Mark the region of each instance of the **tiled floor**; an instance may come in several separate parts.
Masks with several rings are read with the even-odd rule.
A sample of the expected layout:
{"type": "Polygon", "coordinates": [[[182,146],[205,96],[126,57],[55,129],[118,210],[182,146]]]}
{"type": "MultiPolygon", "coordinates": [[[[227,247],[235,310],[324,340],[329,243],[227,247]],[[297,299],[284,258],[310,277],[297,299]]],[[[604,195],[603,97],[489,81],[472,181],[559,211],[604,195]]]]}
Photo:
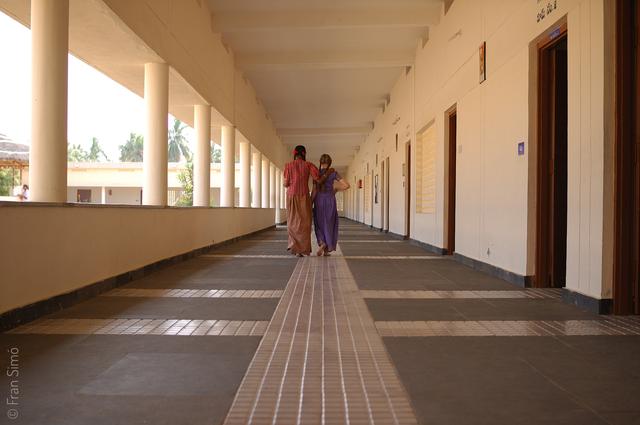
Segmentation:
{"type": "MultiPolygon", "coordinates": [[[[498,424],[587,424],[640,425],[640,319],[597,316],[562,303],[557,290],[523,290],[485,274],[474,271],[454,261],[418,261],[402,259],[348,259],[349,255],[389,256],[385,251],[372,252],[377,243],[344,243],[343,247],[350,270],[359,287],[394,365],[411,400],[418,422],[425,424],[459,425],[498,424]]],[[[385,237],[362,227],[359,233],[344,237],[361,240],[385,237]]]]}
{"type": "Polygon", "coordinates": [[[335,424],[347,423],[412,424],[417,422],[407,396],[388,357],[344,259],[338,256],[329,258],[307,258],[300,260],[266,333],[240,388],[225,424],[301,423],[316,424],[322,423],[335,424]]]}
{"type": "Polygon", "coordinates": [[[438,291],[420,290],[361,290],[361,295],[367,299],[506,299],[561,299],[561,289],[528,289],[523,291],[511,290],[492,290],[480,291],[460,290],[448,291],[442,290],[438,291]]]}
{"type": "Polygon", "coordinates": [[[213,289],[209,290],[205,289],[198,290],[194,289],[152,289],[130,288],[115,289],[105,293],[101,296],[116,297],[166,297],[189,298],[278,298],[282,296],[282,290],[246,290],[242,289],[238,290],[213,289]]]}
{"type": "MultiPolygon", "coordinates": [[[[198,257],[160,270],[142,279],[26,325],[0,335],[0,365],[3,371],[0,390],[1,401],[6,399],[9,382],[4,373],[8,360],[7,350],[18,350],[20,403],[17,424],[190,424],[219,424],[223,422],[240,383],[255,352],[296,264],[295,259],[217,258],[198,257]]],[[[282,254],[282,244],[242,241],[215,252],[226,253],[249,248],[271,254],[282,254]]],[[[261,237],[283,237],[281,232],[265,232],[261,237]]],[[[6,413],[3,409],[0,423],[5,423],[6,413]]]]}
{"type": "MultiPolygon", "coordinates": [[[[640,424],[640,318],[598,317],[562,303],[560,290],[524,290],[466,267],[449,258],[431,255],[418,247],[357,224],[343,220],[339,249],[330,257],[297,259],[286,254],[286,228],[268,231],[160,271],[105,294],[0,335],[3,354],[18,349],[20,402],[18,423],[29,424],[328,424],[594,424],[625,425],[640,424]]],[[[0,400],[4,400],[10,383],[4,373],[0,400]]],[[[4,354],[0,367],[4,370],[11,358],[4,354]]]]}
{"type": "Polygon", "coordinates": [[[206,320],[152,319],[43,319],[14,329],[6,333],[13,334],[61,334],[125,335],[216,336],[222,335],[237,336],[263,336],[269,321],[206,320]]]}
{"type": "Polygon", "coordinates": [[[376,322],[376,326],[381,336],[399,337],[404,336],[421,336],[425,337],[446,336],[550,336],[623,335],[640,336],[640,320],[633,318],[604,318],[600,320],[586,320],[512,321],[506,320],[480,321],[396,321],[376,322]]]}

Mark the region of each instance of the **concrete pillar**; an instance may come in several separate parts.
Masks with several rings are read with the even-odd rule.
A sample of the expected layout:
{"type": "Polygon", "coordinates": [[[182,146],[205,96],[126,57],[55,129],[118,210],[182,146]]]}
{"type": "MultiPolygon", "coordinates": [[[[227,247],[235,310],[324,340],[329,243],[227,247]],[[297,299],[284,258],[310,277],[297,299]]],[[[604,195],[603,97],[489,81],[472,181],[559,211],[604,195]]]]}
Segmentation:
{"type": "Polygon", "coordinates": [[[143,162],[143,205],[158,205],[163,206],[167,205],[168,167],[168,84],[169,66],[164,63],[146,63],[145,67],[144,94],[146,121],[146,129],[144,141],[143,162]]]}
{"type": "Polygon", "coordinates": [[[103,186],[102,188],[101,186],[101,204],[107,204],[107,188],[103,186]]]}
{"type": "Polygon", "coordinates": [[[262,175],[261,164],[261,153],[255,151],[252,155],[252,202],[251,204],[252,208],[261,208],[261,179],[262,175]]]}
{"type": "Polygon", "coordinates": [[[196,145],[193,166],[193,206],[210,207],[210,175],[211,153],[211,107],[208,105],[194,105],[194,126],[196,133],[196,145]]]}
{"type": "Polygon", "coordinates": [[[235,206],[236,180],[236,128],[229,125],[222,125],[222,181],[220,185],[220,207],[231,207],[235,206]]]}
{"type": "Polygon", "coordinates": [[[285,189],[283,185],[284,183],[284,174],[281,170],[280,175],[280,196],[280,206],[282,209],[286,209],[286,187],[285,189]]]}
{"type": "Polygon", "coordinates": [[[276,170],[275,166],[272,162],[270,165],[270,188],[269,207],[272,208],[276,208],[276,170]]]}
{"type": "Polygon", "coordinates": [[[262,208],[269,208],[270,192],[270,162],[268,158],[263,155],[262,158],[262,208]]]}
{"type": "Polygon", "coordinates": [[[275,209],[276,207],[275,215],[275,219],[277,225],[282,222],[281,215],[281,211],[280,204],[282,189],[282,182],[281,175],[280,171],[276,169],[275,180],[275,198],[276,202],[275,209]]]}
{"type": "Polygon", "coordinates": [[[241,142],[239,146],[240,160],[240,189],[239,193],[240,197],[239,204],[240,207],[249,208],[251,205],[251,145],[247,142],[241,142]]]}
{"type": "Polygon", "coordinates": [[[32,57],[32,115],[31,142],[29,158],[29,201],[44,202],[67,202],[67,121],[69,4],[68,0],[53,1],[45,0],[31,0],[32,57]]]}

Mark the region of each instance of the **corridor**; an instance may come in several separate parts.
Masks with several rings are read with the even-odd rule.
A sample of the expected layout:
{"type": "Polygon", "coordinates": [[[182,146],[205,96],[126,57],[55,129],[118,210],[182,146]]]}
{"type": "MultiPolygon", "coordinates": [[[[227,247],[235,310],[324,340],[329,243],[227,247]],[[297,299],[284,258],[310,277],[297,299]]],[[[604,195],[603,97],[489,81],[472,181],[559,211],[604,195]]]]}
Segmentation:
{"type": "Polygon", "coordinates": [[[268,230],[161,269],[82,303],[1,334],[3,370],[19,370],[16,396],[22,424],[291,424],[315,423],[336,424],[640,424],[640,405],[636,394],[640,384],[640,318],[595,315],[562,303],[558,289],[522,289],[471,269],[447,257],[431,255],[423,249],[351,221],[342,220],[339,250],[328,258],[311,257],[300,259],[286,255],[286,228],[268,230]]]}

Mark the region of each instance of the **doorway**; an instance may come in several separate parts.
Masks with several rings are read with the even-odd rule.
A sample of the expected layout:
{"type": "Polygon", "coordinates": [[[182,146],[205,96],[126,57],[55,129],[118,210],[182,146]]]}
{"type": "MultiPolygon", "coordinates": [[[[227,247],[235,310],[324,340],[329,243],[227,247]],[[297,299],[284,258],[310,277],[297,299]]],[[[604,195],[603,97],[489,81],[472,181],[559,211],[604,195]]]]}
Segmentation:
{"type": "Polygon", "coordinates": [[[446,150],[447,154],[446,162],[447,166],[446,174],[447,182],[446,192],[445,217],[446,222],[445,225],[445,250],[448,255],[453,255],[455,251],[455,220],[456,214],[455,210],[456,206],[456,166],[457,144],[457,113],[455,107],[447,113],[447,131],[448,135],[447,140],[448,145],[446,150]]]}
{"type": "Polygon", "coordinates": [[[384,214],[383,229],[385,232],[389,232],[390,214],[390,203],[389,205],[390,197],[390,158],[388,157],[383,161],[384,170],[383,174],[384,178],[383,189],[384,214]]]}
{"type": "Polygon", "coordinates": [[[640,153],[640,56],[638,51],[640,15],[640,7],[636,1],[618,0],[616,18],[617,23],[616,52],[616,133],[615,162],[615,228],[613,304],[613,312],[620,315],[633,314],[640,314],[640,153]]]}
{"type": "Polygon", "coordinates": [[[369,177],[370,179],[370,203],[369,207],[370,215],[370,227],[374,229],[374,210],[375,202],[377,194],[377,188],[374,179],[375,173],[375,169],[372,169],[369,177]]]}
{"type": "Polygon", "coordinates": [[[355,193],[355,218],[357,222],[362,222],[361,215],[361,199],[362,183],[356,176],[356,181],[358,182],[355,193]]]}
{"type": "Polygon", "coordinates": [[[80,203],[91,203],[92,201],[92,190],[90,189],[77,189],[77,202],[80,203]]]}
{"type": "Polygon", "coordinates": [[[405,143],[405,161],[403,173],[404,177],[405,207],[405,218],[404,235],[405,239],[410,239],[410,232],[411,210],[410,206],[411,190],[411,146],[410,141],[405,143]]]}
{"type": "Polygon", "coordinates": [[[568,109],[567,87],[568,83],[567,56],[567,34],[566,25],[553,32],[551,36],[538,44],[539,71],[538,76],[538,152],[537,165],[538,171],[537,180],[537,229],[536,274],[534,285],[538,287],[564,287],[566,283],[567,215],[567,168],[568,162],[567,153],[568,131],[567,123],[568,109]]]}
{"type": "Polygon", "coordinates": [[[385,191],[386,192],[385,188],[386,184],[386,175],[385,177],[386,165],[384,159],[381,163],[380,180],[380,215],[381,219],[380,224],[380,230],[383,231],[385,230],[386,212],[385,191]]]}

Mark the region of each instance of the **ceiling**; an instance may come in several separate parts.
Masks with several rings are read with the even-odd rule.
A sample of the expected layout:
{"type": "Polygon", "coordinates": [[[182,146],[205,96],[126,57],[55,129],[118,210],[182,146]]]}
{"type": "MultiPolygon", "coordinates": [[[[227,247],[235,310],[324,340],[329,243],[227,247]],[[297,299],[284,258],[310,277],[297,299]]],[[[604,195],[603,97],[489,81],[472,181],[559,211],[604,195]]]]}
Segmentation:
{"type": "Polygon", "coordinates": [[[237,65],[255,88],[285,145],[292,148],[298,144],[306,145],[309,160],[316,161],[323,152],[333,156],[335,166],[342,169],[349,165],[356,151],[371,130],[375,118],[385,103],[395,82],[407,66],[413,66],[416,46],[428,37],[428,27],[437,24],[441,15],[444,1],[438,0],[209,0],[215,30],[221,33],[224,41],[233,50],[237,65]]]}

